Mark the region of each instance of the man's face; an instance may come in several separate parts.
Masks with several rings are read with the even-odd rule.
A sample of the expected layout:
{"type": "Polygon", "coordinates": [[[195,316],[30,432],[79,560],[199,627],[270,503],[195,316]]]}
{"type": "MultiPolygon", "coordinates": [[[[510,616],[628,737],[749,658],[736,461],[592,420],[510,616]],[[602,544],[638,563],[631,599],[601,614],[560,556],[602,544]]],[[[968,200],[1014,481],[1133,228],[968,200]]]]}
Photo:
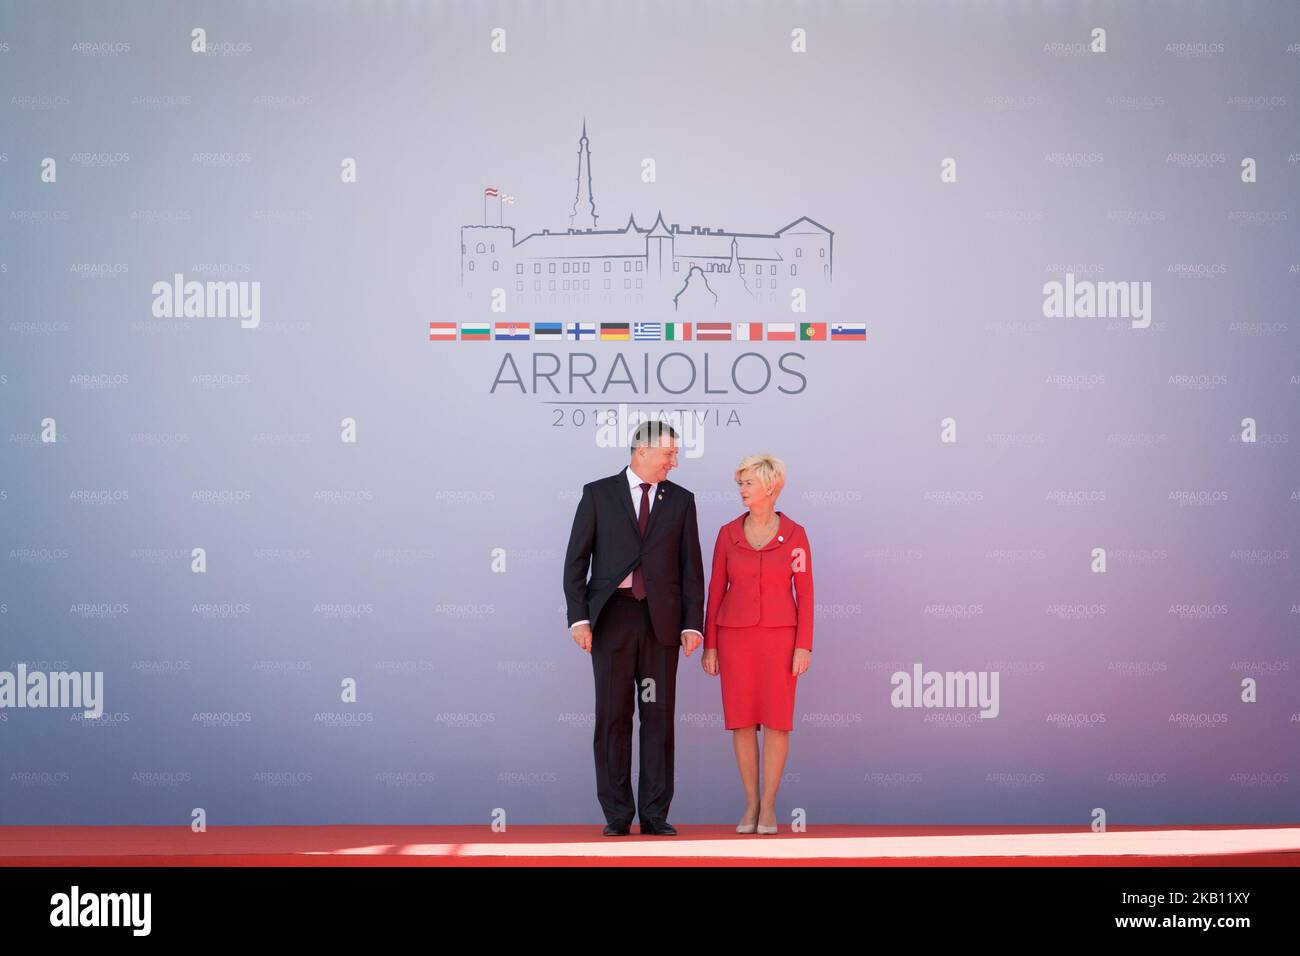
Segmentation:
{"type": "Polygon", "coordinates": [[[640,446],[636,448],[633,460],[634,471],[651,483],[656,484],[663,481],[671,469],[677,467],[677,444],[675,439],[666,435],[661,437],[658,445],[640,446]]]}

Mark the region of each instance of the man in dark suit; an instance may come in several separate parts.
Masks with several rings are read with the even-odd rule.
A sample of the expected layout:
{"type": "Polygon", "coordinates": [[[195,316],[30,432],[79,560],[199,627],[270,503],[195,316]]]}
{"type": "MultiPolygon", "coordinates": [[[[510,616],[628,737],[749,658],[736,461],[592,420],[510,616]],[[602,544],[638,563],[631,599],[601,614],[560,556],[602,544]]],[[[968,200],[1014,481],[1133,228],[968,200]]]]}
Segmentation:
{"type": "Polygon", "coordinates": [[[591,655],[595,679],[595,722],[594,745],[598,797],[606,818],[605,836],[625,836],[638,809],[642,834],[676,835],[666,818],[673,794],[675,681],[680,647],[689,655],[702,643],[705,588],[694,495],[666,478],[677,462],[677,434],[666,422],[642,422],[632,439],[630,465],[616,474],[584,485],[565,556],[564,586],[570,630],[574,641],[591,655]],[[640,767],[637,803],[633,802],[630,774],[634,697],[640,717],[640,767]]]}

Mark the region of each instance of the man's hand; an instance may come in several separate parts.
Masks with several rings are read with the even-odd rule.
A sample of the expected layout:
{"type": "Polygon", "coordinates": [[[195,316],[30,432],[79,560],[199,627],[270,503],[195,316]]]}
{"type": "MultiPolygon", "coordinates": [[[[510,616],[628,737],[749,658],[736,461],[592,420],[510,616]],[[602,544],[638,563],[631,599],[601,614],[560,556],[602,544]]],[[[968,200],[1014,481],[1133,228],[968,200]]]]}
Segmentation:
{"type": "Polygon", "coordinates": [[[587,652],[591,653],[592,637],[592,632],[590,624],[584,623],[571,628],[572,636],[577,645],[587,652]]]}
{"type": "Polygon", "coordinates": [[[697,647],[702,643],[702,639],[696,632],[683,630],[681,634],[681,644],[684,649],[687,656],[690,656],[697,647]]]}
{"type": "Polygon", "coordinates": [[[704,651],[702,659],[702,665],[704,672],[710,676],[718,676],[719,671],[718,658],[718,652],[716,648],[709,648],[704,651]]]}

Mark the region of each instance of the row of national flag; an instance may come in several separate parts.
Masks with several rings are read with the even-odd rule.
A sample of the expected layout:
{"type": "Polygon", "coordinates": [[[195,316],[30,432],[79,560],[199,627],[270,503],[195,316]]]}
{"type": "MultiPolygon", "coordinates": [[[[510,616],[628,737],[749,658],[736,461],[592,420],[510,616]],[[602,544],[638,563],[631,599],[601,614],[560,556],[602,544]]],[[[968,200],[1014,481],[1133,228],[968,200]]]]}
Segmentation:
{"type": "Polygon", "coordinates": [[[496,340],[513,341],[777,341],[866,341],[866,323],[838,322],[765,323],[757,322],[536,322],[497,321],[490,322],[429,322],[429,341],[482,341],[496,340]]]}

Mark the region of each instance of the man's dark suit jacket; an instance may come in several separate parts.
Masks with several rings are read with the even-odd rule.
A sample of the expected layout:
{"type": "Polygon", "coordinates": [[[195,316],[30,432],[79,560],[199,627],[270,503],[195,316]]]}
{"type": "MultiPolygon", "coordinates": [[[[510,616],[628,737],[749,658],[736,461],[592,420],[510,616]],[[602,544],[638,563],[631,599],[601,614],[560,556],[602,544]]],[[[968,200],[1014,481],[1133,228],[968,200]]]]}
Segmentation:
{"type": "Polygon", "coordinates": [[[621,581],[638,565],[642,565],[651,620],[656,639],[664,645],[681,646],[681,630],[690,629],[703,632],[705,586],[694,493],[666,479],[657,485],[644,541],[641,537],[624,468],[617,474],[585,484],[574,519],[565,559],[564,584],[569,624],[588,619],[594,631],[601,611],[621,581]],[[592,577],[587,580],[589,558],[592,577]]]}

